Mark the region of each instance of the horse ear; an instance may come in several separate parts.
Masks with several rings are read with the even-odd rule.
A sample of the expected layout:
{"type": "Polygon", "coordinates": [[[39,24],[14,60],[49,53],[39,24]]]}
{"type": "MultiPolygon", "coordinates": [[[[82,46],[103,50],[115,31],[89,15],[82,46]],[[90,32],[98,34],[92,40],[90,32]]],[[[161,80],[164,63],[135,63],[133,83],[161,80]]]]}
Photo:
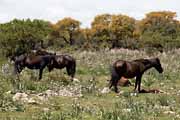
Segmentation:
{"type": "Polygon", "coordinates": [[[122,68],[125,69],[126,69],[127,65],[127,63],[125,61],[122,65],[122,68]]]}
{"type": "Polygon", "coordinates": [[[157,62],[160,62],[160,59],[159,58],[155,58],[157,62]]]}

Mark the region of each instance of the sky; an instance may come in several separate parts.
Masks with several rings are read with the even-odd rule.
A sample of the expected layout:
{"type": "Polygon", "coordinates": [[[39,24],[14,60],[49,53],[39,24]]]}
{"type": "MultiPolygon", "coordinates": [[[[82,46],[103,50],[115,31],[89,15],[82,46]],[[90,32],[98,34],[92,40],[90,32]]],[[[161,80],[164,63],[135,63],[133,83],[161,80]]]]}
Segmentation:
{"type": "Polygon", "coordinates": [[[42,19],[50,21],[55,24],[58,20],[65,18],[63,17],[71,17],[80,21],[82,27],[89,27],[95,16],[101,14],[105,13],[116,14],[124,14],[139,20],[145,17],[145,14],[154,11],[172,11],[177,13],[177,19],[180,19],[180,0],[0,0],[0,23],[4,23],[14,19],[14,18],[21,19],[28,19],[26,18],[35,19],[42,19]]]}

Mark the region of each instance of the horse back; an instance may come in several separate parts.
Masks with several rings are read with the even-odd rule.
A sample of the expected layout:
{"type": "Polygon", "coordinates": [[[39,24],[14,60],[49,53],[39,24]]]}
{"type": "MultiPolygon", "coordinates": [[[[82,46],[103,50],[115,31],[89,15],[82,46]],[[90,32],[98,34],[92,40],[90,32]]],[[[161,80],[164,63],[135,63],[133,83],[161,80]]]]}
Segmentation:
{"type": "Polygon", "coordinates": [[[62,68],[70,65],[75,63],[75,59],[72,57],[68,55],[57,55],[55,56],[54,67],[57,68],[62,68]]]}
{"type": "Polygon", "coordinates": [[[45,63],[49,63],[51,58],[53,58],[49,55],[44,55],[46,56],[30,56],[26,58],[26,63],[29,64],[38,64],[45,63]]]}
{"type": "Polygon", "coordinates": [[[136,61],[129,61],[119,60],[115,62],[114,66],[116,69],[117,73],[119,73],[120,74],[126,78],[132,78],[136,76],[140,73],[142,65],[143,64],[136,61]]]}

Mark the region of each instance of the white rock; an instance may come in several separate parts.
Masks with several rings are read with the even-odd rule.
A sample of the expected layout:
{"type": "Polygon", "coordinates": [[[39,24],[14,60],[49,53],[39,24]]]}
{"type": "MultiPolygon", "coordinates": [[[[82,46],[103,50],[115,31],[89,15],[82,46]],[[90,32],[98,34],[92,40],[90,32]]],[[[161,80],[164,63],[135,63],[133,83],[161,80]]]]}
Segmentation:
{"type": "Polygon", "coordinates": [[[45,112],[48,112],[49,110],[49,108],[43,108],[44,113],[45,112]]]}
{"type": "Polygon", "coordinates": [[[124,112],[131,112],[131,109],[123,109],[124,112]]]}
{"type": "Polygon", "coordinates": [[[137,93],[130,93],[130,96],[137,96],[137,93]]]}
{"type": "Polygon", "coordinates": [[[38,96],[37,94],[37,99],[38,99],[42,101],[47,101],[48,100],[47,97],[43,96],[38,96]]]}
{"type": "Polygon", "coordinates": [[[16,93],[13,97],[13,101],[27,102],[28,100],[28,95],[25,93],[16,93]]]}
{"type": "Polygon", "coordinates": [[[58,93],[60,93],[57,95],[62,96],[74,96],[72,95],[74,94],[69,91],[65,89],[61,90],[60,89],[58,93]]]}
{"type": "Polygon", "coordinates": [[[38,103],[35,99],[31,98],[30,99],[29,98],[27,102],[30,104],[38,104],[38,103]]]}
{"type": "Polygon", "coordinates": [[[53,96],[57,96],[57,93],[51,90],[46,90],[45,93],[46,96],[49,97],[53,96]]]}
{"type": "Polygon", "coordinates": [[[123,94],[124,92],[125,91],[120,91],[119,94],[123,94]]]}
{"type": "Polygon", "coordinates": [[[175,115],[175,112],[171,111],[165,111],[164,114],[168,114],[175,115]]]}
{"type": "Polygon", "coordinates": [[[73,78],[74,83],[75,82],[79,82],[78,83],[80,82],[77,78],[73,78]]]}
{"type": "Polygon", "coordinates": [[[107,87],[103,88],[104,89],[100,92],[104,94],[106,93],[109,93],[110,91],[111,90],[107,87]]]}
{"type": "Polygon", "coordinates": [[[12,92],[11,91],[7,91],[6,94],[11,94],[12,92]]]}

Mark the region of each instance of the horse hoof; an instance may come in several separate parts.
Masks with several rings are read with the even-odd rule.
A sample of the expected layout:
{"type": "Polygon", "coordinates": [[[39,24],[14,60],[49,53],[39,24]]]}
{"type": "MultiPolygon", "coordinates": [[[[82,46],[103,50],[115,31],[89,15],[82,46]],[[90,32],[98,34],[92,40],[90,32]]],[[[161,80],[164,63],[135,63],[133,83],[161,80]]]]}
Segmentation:
{"type": "Polygon", "coordinates": [[[119,91],[115,91],[115,93],[119,93],[119,91]]]}

